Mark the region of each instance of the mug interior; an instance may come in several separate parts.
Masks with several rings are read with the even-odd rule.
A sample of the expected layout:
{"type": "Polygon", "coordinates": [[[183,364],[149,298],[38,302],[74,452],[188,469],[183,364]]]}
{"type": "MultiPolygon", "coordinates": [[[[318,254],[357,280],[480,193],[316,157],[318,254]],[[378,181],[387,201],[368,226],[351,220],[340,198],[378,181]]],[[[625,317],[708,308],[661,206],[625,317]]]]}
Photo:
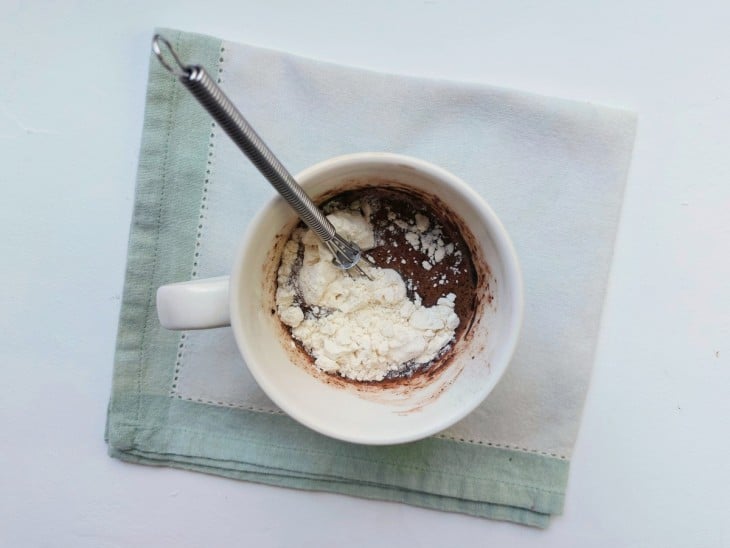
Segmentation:
{"type": "Polygon", "coordinates": [[[358,154],[332,159],[307,169],[296,177],[316,203],[340,192],[366,186],[383,185],[407,190],[436,199],[455,215],[479,273],[477,306],[472,324],[451,352],[449,362],[438,369],[435,375],[422,375],[408,382],[373,384],[347,382],[319,371],[296,345],[276,314],[274,299],[276,275],[282,248],[299,219],[278,195],[253,220],[239,249],[231,278],[231,321],[237,343],[247,365],[259,385],[282,410],[303,424],[328,436],[357,443],[376,444],[399,443],[423,438],[450,426],[474,409],[490,392],[507,366],[516,344],[522,313],[522,290],[519,269],[511,244],[499,220],[478,195],[459,179],[440,168],[419,160],[391,154],[358,154]]]}

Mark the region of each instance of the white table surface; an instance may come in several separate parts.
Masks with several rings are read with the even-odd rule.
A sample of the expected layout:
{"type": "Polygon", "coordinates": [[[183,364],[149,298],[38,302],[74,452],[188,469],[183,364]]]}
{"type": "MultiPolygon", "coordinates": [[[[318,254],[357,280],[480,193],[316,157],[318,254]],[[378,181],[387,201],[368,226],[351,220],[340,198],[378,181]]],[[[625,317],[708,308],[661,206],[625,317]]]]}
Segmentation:
{"type": "Polygon", "coordinates": [[[730,547],[730,87],[730,5],[726,2],[554,2],[338,1],[73,2],[3,1],[0,10],[0,141],[3,235],[1,240],[0,329],[2,384],[0,403],[0,546],[286,546],[437,545],[730,547]],[[150,35],[154,26],[171,26],[345,64],[378,70],[501,85],[630,108],[640,113],[639,130],[626,195],[592,383],[572,464],[565,511],[546,531],[390,503],[256,485],[188,472],[125,464],[107,457],[103,436],[142,122],[150,35]]]}

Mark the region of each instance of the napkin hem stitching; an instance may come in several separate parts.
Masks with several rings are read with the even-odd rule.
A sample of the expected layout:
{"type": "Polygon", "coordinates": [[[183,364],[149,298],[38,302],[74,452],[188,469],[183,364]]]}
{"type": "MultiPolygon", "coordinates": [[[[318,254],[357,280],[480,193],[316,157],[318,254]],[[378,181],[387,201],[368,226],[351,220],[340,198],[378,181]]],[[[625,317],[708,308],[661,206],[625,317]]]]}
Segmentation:
{"type": "MultiPolygon", "coordinates": [[[[539,449],[518,446],[505,443],[451,436],[447,434],[437,434],[432,437],[466,444],[486,446],[516,451],[544,456],[562,460],[569,460],[568,456],[561,453],[550,452],[539,449]]],[[[219,401],[195,397],[185,396],[173,390],[168,397],[195,403],[233,408],[282,416],[286,416],[286,413],[277,409],[269,409],[255,406],[224,401],[219,401]]],[[[177,371],[175,378],[177,381],[177,371]]]]}
{"type": "Polygon", "coordinates": [[[456,437],[445,434],[437,434],[436,437],[462,443],[466,443],[478,445],[485,445],[493,447],[519,451],[551,457],[563,460],[568,460],[567,456],[562,454],[543,451],[541,450],[517,446],[504,443],[500,443],[456,437]]]}
{"type": "Polygon", "coordinates": [[[221,406],[266,413],[285,416],[287,414],[279,409],[270,409],[249,405],[232,403],[232,402],[208,400],[200,398],[185,396],[179,393],[170,394],[170,397],[195,403],[199,403],[208,405],[221,406]]]}
{"type": "MultiPolygon", "coordinates": [[[[568,456],[561,453],[550,452],[538,449],[485,440],[481,440],[451,436],[447,434],[437,434],[432,437],[466,444],[488,446],[497,448],[517,451],[549,457],[562,460],[569,460],[568,456]]],[[[266,413],[274,415],[286,416],[286,413],[277,409],[268,409],[251,405],[232,403],[234,402],[212,400],[196,397],[185,396],[173,390],[170,394],[169,397],[194,403],[240,409],[249,411],[266,413]]],[[[177,381],[177,371],[175,378],[177,381]]]]}
{"type": "MultiPolygon", "coordinates": [[[[191,279],[198,279],[199,258],[202,247],[203,232],[205,221],[205,212],[207,208],[207,194],[213,177],[214,165],[216,136],[218,135],[216,123],[213,119],[210,124],[210,135],[208,139],[208,155],[206,161],[206,168],[204,181],[202,187],[200,204],[198,210],[198,221],[191,273],[191,279]]],[[[170,389],[170,396],[187,399],[178,390],[179,379],[183,370],[183,360],[187,344],[186,333],[184,332],[180,335],[172,383],[170,389]]],[[[217,84],[221,83],[223,70],[222,65],[224,58],[223,54],[225,49],[221,43],[219,50],[219,61],[217,67],[217,84]]]]}

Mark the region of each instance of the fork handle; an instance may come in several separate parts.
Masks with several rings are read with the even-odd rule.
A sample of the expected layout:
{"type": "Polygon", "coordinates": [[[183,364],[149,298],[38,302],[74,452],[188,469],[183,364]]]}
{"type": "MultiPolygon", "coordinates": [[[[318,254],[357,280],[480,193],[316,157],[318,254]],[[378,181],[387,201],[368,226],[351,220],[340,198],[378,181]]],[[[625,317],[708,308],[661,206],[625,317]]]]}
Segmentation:
{"type": "Polygon", "coordinates": [[[296,212],[309,228],[313,230],[323,242],[328,242],[334,238],[336,233],[335,229],[256,132],[203,67],[195,65],[185,67],[185,71],[178,75],[179,79],[261,173],[296,212]]]}

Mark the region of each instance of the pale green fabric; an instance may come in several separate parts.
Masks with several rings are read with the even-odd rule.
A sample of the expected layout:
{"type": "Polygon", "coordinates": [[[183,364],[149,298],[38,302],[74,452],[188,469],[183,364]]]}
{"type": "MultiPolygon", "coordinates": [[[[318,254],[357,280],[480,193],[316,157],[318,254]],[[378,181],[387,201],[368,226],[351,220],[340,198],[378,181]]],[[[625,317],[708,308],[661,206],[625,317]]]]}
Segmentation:
{"type": "MultiPolygon", "coordinates": [[[[190,278],[190,258],[194,251],[200,203],[207,166],[211,120],[190,94],[152,59],[149,78],[133,220],[130,235],[126,278],[120,319],[106,437],[111,455],[130,462],[184,468],[228,477],[302,489],[313,489],[386,500],[545,527],[550,515],[562,512],[569,465],[567,459],[458,440],[437,438],[391,447],[368,447],[336,441],[320,435],[279,414],[216,406],[171,397],[179,335],[159,327],[154,302],[156,287],[170,281],[190,278]]],[[[184,59],[193,59],[214,74],[220,57],[221,41],[212,38],[167,30],[163,31],[184,59]]]]}

